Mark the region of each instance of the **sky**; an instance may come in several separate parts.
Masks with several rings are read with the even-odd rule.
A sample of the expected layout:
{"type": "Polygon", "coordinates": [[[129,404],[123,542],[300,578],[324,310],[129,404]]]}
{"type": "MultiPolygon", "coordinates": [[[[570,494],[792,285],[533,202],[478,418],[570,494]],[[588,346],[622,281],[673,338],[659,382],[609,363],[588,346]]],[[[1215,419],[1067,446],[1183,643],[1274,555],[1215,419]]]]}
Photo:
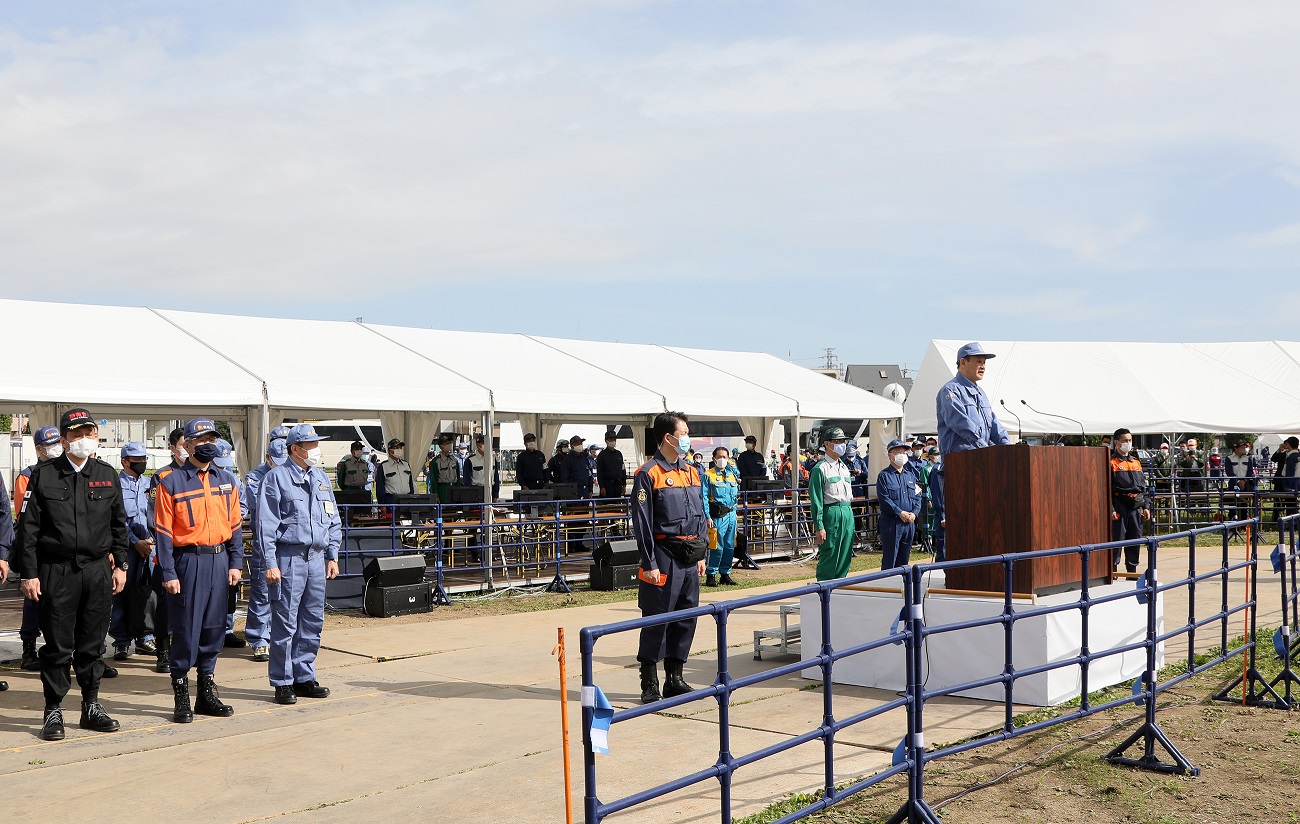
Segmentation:
{"type": "Polygon", "coordinates": [[[0,292],[6,297],[368,322],[765,351],[812,366],[828,346],[842,362],[920,364],[929,339],[1136,340],[1186,341],[1300,339],[1300,48],[1300,18],[1291,2],[876,2],[872,0],[485,0],[481,2],[98,2],[6,3],[0,19],[0,292]]]}

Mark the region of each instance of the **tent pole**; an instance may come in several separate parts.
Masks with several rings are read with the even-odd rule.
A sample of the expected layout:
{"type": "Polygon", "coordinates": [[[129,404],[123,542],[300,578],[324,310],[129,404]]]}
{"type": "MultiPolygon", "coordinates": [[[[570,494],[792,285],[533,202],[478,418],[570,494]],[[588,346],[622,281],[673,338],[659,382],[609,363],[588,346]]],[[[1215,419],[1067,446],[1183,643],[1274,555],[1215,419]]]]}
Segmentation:
{"type": "MultiPolygon", "coordinates": [[[[495,471],[495,456],[493,451],[492,430],[494,423],[494,411],[491,407],[483,414],[484,458],[483,497],[484,504],[480,521],[483,526],[483,556],[487,562],[486,575],[487,591],[494,591],[492,564],[492,529],[493,507],[492,490],[495,471]]],[[[504,571],[505,560],[503,551],[502,559],[504,571]]]]}
{"type": "Polygon", "coordinates": [[[791,456],[791,470],[792,504],[790,529],[791,535],[791,558],[796,557],[798,553],[799,515],[799,486],[801,463],[798,445],[801,420],[800,416],[797,412],[792,421],[792,435],[790,443],[791,456]]]}

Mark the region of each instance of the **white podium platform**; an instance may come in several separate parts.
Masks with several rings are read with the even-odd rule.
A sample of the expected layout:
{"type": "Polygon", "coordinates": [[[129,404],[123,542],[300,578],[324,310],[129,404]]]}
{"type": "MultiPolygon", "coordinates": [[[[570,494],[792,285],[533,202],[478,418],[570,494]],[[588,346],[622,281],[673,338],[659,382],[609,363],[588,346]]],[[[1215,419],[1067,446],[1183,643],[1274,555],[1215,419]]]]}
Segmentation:
{"type": "MultiPolygon", "coordinates": [[[[1000,674],[1004,667],[1005,636],[1001,624],[933,634],[925,640],[923,671],[928,690],[952,686],[1000,674]]],[[[902,593],[843,589],[831,593],[832,644],[837,651],[887,636],[903,605],[902,593]]],[[[1021,619],[1015,623],[1012,654],[1015,668],[1025,669],[1079,655],[1082,636],[1082,615],[1078,609],[1021,619]]],[[[1131,597],[1091,608],[1089,625],[1090,647],[1093,655],[1143,640],[1148,607],[1131,597]]],[[[898,691],[906,687],[904,648],[901,643],[844,658],[835,663],[833,682],[898,691]]],[[[959,596],[930,591],[943,589],[942,572],[936,572],[922,596],[925,625],[935,627],[1002,614],[1002,597],[959,596]]],[[[1012,701],[1021,705],[1054,706],[1081,695],[1081,669],[1076,665],[1016,679],[1012,701]]],[[[1089,667],[1089,690],[1135,680],[1145,669],[1145,650],[1138,649],[1093,660],[1089,667]]],[[[801,598],[802,657],[806,661],[820,652],[822,633],[819,598],[814,595],[801,598]]],[[[1078,602],[1077,591],[1012,602],[1014,611],[1078,602]]],[[[1001,701],[1006,695],[1001,683],[957,693],[964,697],[1001,701]]],[[[1092,598],[1136,591],[1133,581],[1091,588],[1092,598]]],[[[820,667],[803,670],[803,678],[821,680],[820,667]]],[[[1157,601],[1158,630],[1163,632],[1163,602],[1157,601]]],[[[1163,665],[1163,644],[1157,650],[1157,668],[1163,665]]]]}

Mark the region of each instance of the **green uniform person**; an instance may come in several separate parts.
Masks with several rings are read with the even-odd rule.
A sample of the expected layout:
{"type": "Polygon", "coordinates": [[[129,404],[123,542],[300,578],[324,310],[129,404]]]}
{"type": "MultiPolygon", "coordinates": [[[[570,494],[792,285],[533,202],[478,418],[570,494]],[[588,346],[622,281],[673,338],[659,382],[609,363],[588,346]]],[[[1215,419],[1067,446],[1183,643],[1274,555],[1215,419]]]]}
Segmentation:
{"type": "Polygon", "coordinates": [[[853,496],[851,472],[841,459],[847,450],[847,438],[839,427],[830,427],[823,434],[824,455],[814,466],[808,479],[808,489],[814,528],[819,544],[817,579],[821,581],[845,577],[849,570],[854,532],[854,520],[851,504],[853,496]]]}

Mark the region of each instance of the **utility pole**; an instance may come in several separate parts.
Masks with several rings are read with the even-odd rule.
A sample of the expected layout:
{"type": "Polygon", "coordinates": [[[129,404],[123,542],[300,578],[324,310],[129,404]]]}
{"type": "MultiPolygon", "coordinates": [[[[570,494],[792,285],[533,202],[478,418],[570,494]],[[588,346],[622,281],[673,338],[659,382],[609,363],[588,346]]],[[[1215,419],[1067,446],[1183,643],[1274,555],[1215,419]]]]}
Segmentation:
{"type": "Polygon", "coordinates": [[[836,368],[834,351],[834,347],[825,347],[825,369],[832,369],[836,368]]]}

